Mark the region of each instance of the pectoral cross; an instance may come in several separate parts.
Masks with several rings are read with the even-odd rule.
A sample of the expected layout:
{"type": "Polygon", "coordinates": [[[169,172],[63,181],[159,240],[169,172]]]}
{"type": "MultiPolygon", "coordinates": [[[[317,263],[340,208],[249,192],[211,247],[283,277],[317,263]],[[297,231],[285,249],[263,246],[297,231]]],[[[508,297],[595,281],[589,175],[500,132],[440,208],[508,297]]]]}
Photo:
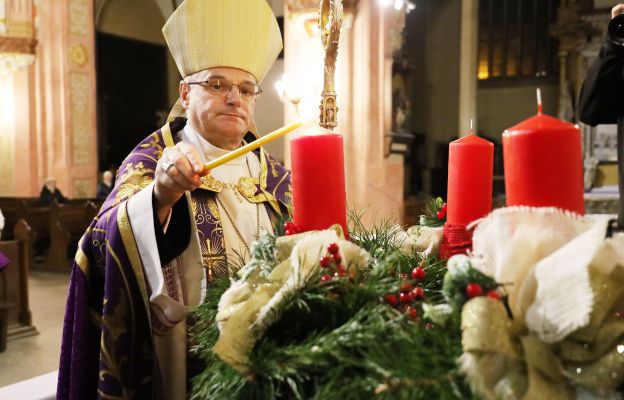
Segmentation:
{"type": "Polygon", "coordinates": [[[208,282],[212,282],[216,278],[227,276],[227,270],[226,255],[217,253],[212,253],[212,248],[210,242],[210,240],[206,240],[206,247],[209,251],[202,251],[202,258],[203,266],[206,270],[206,276],[208,282]],[[224,263],[226,265],[225,272],[225,276],[223,273],[223,267],[224,263]]]}

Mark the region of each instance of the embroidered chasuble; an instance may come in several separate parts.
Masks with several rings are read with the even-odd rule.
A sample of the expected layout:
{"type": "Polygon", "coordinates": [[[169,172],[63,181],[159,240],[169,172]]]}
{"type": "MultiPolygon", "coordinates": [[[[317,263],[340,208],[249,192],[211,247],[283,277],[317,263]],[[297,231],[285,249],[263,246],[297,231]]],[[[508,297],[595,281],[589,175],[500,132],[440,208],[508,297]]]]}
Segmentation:
{"type": "MultiPolygon", "coordinates": [[[[207,143],[183,118],[177,118],[141,142],[130,154],[119,169],[115,187],[82,238],[73,264],[63,331],[57,399],[119,398],[134,399],[174,399],[186,397],[187,375],[186,316],[191,309],[202,301],[212,278],[228,274],[228,262],[241,265],[237,257],[249,258],[248,246],[258,233],[271,230],[271,222],[286,211],[290,200],[290,176],[284,167],[262,150],[244,156],[216,169],[203,179],[200,188],[185,195],[175,207],[167,228],[171,230],[176,218],[186,215],[191,232],[190,242],[186,250],[165,265],[161,265],[155,229],[163,229],[159,224],[155,226],[152,198],[154,171],[164,148],[182,140],[195,146],[207,161],[218,157],[226,152],[207,143]]],[[[249,133],[244,140],[256,140],[249,133]]]]}

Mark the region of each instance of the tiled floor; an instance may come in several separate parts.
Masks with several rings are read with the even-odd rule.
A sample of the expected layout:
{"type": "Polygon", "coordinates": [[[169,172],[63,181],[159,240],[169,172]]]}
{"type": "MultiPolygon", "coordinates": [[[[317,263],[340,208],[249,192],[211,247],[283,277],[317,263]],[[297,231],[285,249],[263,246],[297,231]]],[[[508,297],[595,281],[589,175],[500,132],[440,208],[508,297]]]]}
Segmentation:
{"type": "Polygon", "coordinates": [[[29,284],[30,307],[32,312],[33,323],[40,333],[34,336],[8,341],[6,351],[0,354],[0,387],[54,371],[58,369],[62,328],[69,277],[69,271],[67,274],[37,271],[30,271],[29,284]]]}

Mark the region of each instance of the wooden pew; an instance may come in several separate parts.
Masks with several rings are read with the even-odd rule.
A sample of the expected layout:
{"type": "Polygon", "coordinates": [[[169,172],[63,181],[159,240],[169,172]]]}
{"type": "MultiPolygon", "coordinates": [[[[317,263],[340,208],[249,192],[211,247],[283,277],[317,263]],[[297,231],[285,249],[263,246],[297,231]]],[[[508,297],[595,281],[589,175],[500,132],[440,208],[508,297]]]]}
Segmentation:
{"type": "Polygon", "coordinates": [[[30,247],[31,229],[21,218],[14,226],[13,233],[16,240],[0,241],[0,250],[12,261],[1,273],[0,282],[0,302],[8,304],[6,316],[6,325],[8,329],[5,336],[8,340],[34,335],[38,333],[36,329],[32,324],[32,315],[29,307],[28,284],[28,274],[30,258],[30,247]]]}
{"type": "Polygon", "coordinates": [[[42,265],[46,269],[68,271],[75,253],[78,241],[102,205],[102,201],[81,199],[71,200],[61,205],[41,206],[38,198],[0,198],[0,209],[5,217],[5,227],[2,234],[2,239],[9,240],[14,240],[14,228],[20,219],[25,221],[30,227],[30,266],[42,265]]]}
{"type": "Polygon", "coordinates": [[[15,239],[13,235],[15,225],[19,218],[24,218],[27,213],[27,210],[30,205],[35,204],[34,201],[39,199],[33,198],[0,198],[0,208],[5,218],[5,226],[2,233],[2,239],[7,240],[11,240],[15,239]]]}
{"type": "Polygon", "coordinates": [[[97,215],[98,207],[94,202],[82,200],[73,200],[61,205],[53,205],[50,210],[50,247],[44,262],[44,266],[51,269],[68,271],[77,248],[78,242],[93,219],[97,215]]]}

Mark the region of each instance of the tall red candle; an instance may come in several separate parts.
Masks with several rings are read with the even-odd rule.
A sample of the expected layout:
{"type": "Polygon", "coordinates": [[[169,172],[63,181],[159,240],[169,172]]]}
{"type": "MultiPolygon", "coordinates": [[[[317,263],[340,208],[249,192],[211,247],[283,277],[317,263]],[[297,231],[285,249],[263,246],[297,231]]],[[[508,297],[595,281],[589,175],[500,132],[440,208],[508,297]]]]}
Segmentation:
{"type": "Polygon", "coordinates": [[[471,134],[451,143],[449,147],[447,210],[447,223],[452,224],[461,224],[465,225],[488,214],[492,208],[493,162],[494,147],[492,143],[473,134],[471,134]]]}
{"type": "Polygon", "coordinates": [[[583,167],[580,130],[574,125],[549,116],[538,114],[503,132],[503,147],[507,206],[522,205],[541,207],[551,206],[576,212],[580,214],[584,214],[583,181],[583,167]]]}
{"type": "Polygon", "coordinates": [[[316,134],[305,134],[291,140],[291,158],[293,218],[293,222],[305,231],[311,230],[326,229],[332,225],[337,223],[341,225],[346,236],[346,199],[344,165],[343,142],[342,135],[320,131],[316,134]]]}

